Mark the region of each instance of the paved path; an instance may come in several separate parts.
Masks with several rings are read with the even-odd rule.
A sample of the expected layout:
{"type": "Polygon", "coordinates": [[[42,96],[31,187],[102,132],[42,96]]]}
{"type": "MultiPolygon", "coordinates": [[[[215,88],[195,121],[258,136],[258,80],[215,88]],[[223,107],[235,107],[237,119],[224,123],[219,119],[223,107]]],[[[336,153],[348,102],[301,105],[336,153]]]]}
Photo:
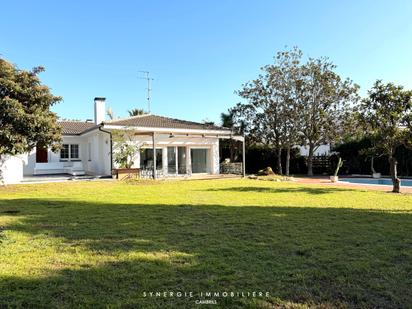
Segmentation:
{"type": "MultiPolygon", "coordinates": [[[[328,186],[332,186],[349,188],[366,190],[376,190],[390,192],[392,191],[392,186],[384,185],[379,185],[357,184],[341,182],[333,183],[329,180],[329,177],[303,177],[299,178],[296,178],[297,182],[301,183],[310,184],[318,184],[328,186]]],[[[412,187],[407,187],[403,186],[405,187],[401,187],[401,192],[404,193],[411,193],[412,195],[412,187]]]]}

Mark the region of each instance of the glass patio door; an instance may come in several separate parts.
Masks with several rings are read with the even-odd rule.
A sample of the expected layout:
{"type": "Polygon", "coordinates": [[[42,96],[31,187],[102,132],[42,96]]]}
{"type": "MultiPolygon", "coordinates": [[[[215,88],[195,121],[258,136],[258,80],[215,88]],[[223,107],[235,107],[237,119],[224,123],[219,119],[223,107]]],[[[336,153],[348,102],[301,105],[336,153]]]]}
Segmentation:
{"type": "Polygon", "coordinates": [[[186,147],[177,147],[178,149],[178,174],[185,174],[187,173],[186,166],[186,147]]]}
{"type": "Polygon", "coordinates": [[[167,147],[167,155],[168,163],[167,168],[168,174],[176,174],[176,147],[167,147]]]}
{"type": "Polygon", "coordinates": [[[186,166],[186,147],[167,147],[167,153],[168,163],[167,167],[168,173],[172,175],[177,173],[178,174],[185,174],[187,173],[186,166]]]}
{"type": "MultiPolygon", "coordinates": [[[[149,148],[145,148],[142,152],[140,156],[140,167],[143,169],[153,169],[154,161],[153,153],[153,149],[149,148]]],[[[162,167],[162,149],[156,149],[156,169],[161,171],[162,167]]]]}
{"type": "Polygon", "coordinates": [[[198,149],[194,148],[196,149],[191,149],[191,155],[192,173],[207,173],[208,171],[207,165],[208,157],[208,149],[198,149]]]}

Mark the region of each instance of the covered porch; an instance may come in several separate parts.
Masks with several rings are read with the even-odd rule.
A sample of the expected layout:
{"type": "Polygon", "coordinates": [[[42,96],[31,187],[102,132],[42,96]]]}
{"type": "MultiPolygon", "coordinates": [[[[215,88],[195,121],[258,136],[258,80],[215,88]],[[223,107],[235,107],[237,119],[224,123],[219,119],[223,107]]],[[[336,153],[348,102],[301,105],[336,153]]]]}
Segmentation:
{"type": "MultiPolygon", "coordinates": [[[[168,133],[156,130],[152,131],[133,129],[133,143],[139,150],[134,159],[133,168],[139,169],[140,178],[177,178],[198,177],[210,175],[221,175],[219,148],[219,139],[231,139],[239,141],[242,145],[242,162],[237,163],[239,174],[244,176],[245,172],[244,144],[244,140],[243,136],[235,136],[229,133],[223,134],[213,134],[176,132],[176,130],[168,133]]],[[[112,167],[117,168],[114,162],[112,167]]],[[[107,125],[105,129],[111,129],[107,125]]],[[[132,130],[126,127],[125,130],[132,130]]]]}

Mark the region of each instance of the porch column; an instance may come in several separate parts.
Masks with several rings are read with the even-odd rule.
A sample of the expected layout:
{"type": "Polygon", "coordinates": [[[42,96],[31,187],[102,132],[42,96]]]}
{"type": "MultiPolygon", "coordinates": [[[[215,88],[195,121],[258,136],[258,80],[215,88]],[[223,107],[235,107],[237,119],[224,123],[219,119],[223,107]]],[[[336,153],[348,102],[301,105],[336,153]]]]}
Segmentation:
{"type": "Polygon", "coordinates": [[[245,163],[245,139],[243,135],[242,142],[242,168],[243,176],[244,178],[246,174],[245,169],[246,168],[245,163]]]}
{"type": "Polygon", "coordinates": [[[162,166],[163,176],[166,177],[168,176],[168,156],[167,147],[162,147],[162,166]]]}
{"type": "Polygon", "coordinates": [[[156,154],[155,137],[155,132],[153,132],[152,135],[152,141],[153,157],[153,179],[156,179],[156,154]]]}
{"type": "Polygon", "coordinates": [[[220,174],[220,162],[219,143],[219,139],[217,138],[213,143],[209,151],[209,160],[208,164],[210,168],[210,174],[214,174],[216,175],[220,174]]]}
{"type": "Polygon", "coordinates": [[[179,173],[178,168],[178,147],[174,147],[175,155],[175,175],[176,177],[179,173]]]}

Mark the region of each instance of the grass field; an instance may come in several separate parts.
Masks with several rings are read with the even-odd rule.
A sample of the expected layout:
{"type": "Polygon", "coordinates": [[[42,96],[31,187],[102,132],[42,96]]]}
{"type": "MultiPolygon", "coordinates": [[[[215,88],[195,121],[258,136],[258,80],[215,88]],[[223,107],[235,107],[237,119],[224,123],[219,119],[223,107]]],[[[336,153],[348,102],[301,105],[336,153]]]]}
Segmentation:
{"type": "Polygon", "coordinates": [[[308,185],[250,180],[209,180],[205,181],[176,181],[136,184],[109,182],[80,182],[0,187],[0,306],[73,308],[84,307],[195,308],[201,291],[235,292],[268,291],[271,297],[213,297],[218,303],[212,308],[248,308],[363,307],[400,308],[412,305],[412,195],[395,195],[390,193],[308,185]],[[193,297],[144,297],[144,293],[157,291],[194,292],[193,297]]]}

